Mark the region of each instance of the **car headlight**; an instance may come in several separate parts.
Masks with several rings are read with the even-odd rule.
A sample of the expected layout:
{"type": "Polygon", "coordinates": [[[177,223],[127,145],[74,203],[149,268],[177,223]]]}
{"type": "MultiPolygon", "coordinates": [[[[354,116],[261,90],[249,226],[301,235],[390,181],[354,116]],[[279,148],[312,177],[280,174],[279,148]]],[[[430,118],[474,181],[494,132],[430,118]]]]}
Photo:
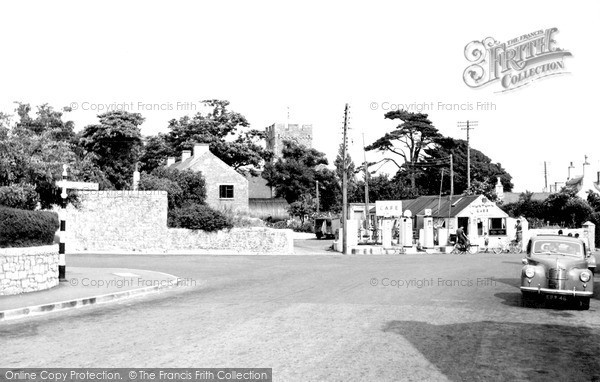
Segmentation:
{"type": "Polygon", "coordinates": [[[580,280],[583,282],[588,282],[591,278],[591,276],[589,272],[585,271],[580,274],[580,280]]]}
{"type": "Polygon", "coordinates": [[[530,267],[528,267],[525,269],[525,273],[526,277],[530,278],[534,277],[535,273],[535,272],[534,268],[530,267]]]}

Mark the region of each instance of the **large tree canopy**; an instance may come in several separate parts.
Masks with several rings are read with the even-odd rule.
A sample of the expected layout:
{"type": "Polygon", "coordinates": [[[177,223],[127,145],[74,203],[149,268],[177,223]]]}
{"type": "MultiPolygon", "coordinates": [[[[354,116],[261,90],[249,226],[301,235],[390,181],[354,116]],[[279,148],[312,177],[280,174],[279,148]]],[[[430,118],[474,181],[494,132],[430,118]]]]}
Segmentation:
{"type": "MultiPolygon", "coordinates": [[[[208,143],[211,151],[222,160],[242,174],[249,172],[256,174],[257,170],[261,168],[264,162],[271,159],[272,154],[261,146],[266,137],[265,132],[250,128],[250,124],[242,114],[228,110],[229,101],[220,100],[207,100],[202,103],[211,110],[207,113],[198,113],[192,117],[186,116],[178,120],[174,119],[169,122],[170,133],[158,139],[163,140],[169,154],[179,156],[183,150],[191,150],[195,143],[208,143]]],[[[165,150],[156,150],[161,144],[151,141],[152,145],[144,155],[146,170],[151,170],[155,163],[163,159],[155,156],[165,154],[165,150]]]]}
{"type": "Polygon", "coordinates": [[[340,186],[334,171],[330,170],[326,166],[328,162],[325,154],[314,149],[310,149],[291,141],[284,141],[284,145],[281,158],[274,162],[266,164],[263,176],[275,190],[277,196],[285,198],[290,204],[300,200],[305,194],[316,198],[316,182],[319,181],[320,187],[320,203],[322,211],[335,211],[339,209],[338,200],[340,193],[340,186]]]}
{"type": "Polygon", "coordinates": [[[415,170],[413,164],[419,162],[424,156],[424,151],[433,144],[435,140],[441,136],[438,131],[432,124],[427,114],[419,113],[414,113],[403,110],[389,111],[385,115],[385,119],[398,120],[403,121],[393,131],[389,132],[365,148],[367,150],[378,150],[387,154],[393,154],[393,156],[389,156],[384,160],[394,162],[401,172],[407,172],[410,179],[412,188],[416,189],[415,170]]]}
{"type": "MultiPolygon", "coordinates": [[[[425,150],[429,163],[444,163],[443,166],[422,167],[421,174],[418,178],[418,185],[424,194],[436,194],[440,192],[441,169],[445,171],[442,188],[442,193],[449,193],[450,187],[449,165],[447,165],[447,159],[452,153],[453,159],[454,183],[454,194],[460,194],[468,191],[467,186],[467,141],[448,137],[437,137],[433,145],[425,150]]],[[[499,176],[505,191],[511,191],[513,187],[511,175],[506,172],[499,163],[493,163],[490,158],[477,149],[470,148],[470,159],[472,187],[484,193],[492,192],[499,176]]]]}
{"type": "Polygon", "coordinates": [[[63,164],[68,165],[72,176],[75,180],[98,182],[103,186],[109,185],[100,169],[91,161],[91,157],[83,154],[84,150],[76,145],[76,136],[73,131],[73,123],[69,121],[63,121],[63,113],[55,110],[47,105],[39,106],[34,116],[31,115],[32,107],[28,104],[18,102],[17,113],[18,119],[13,126],[8,116],[2,115],[2,132],[0,136],[0,186],[7,186],[23,184],[33,185],[40,198],[40,202],[43,208],[47,208],[54,204],[62,204],[63,200],[60,196],[60,191],[56,186],[55,181],[61,178],[63,164]]]}
{"type": "Polygon", "coordinates": [[[98,115],[100,124],[86,126],[80,136],[80,145],[88,152],[94,154],[92,160],[105,174],[115,189],[127,189],[131,187],[133,173],[141,155],[142,139],[139,125],[143,124],[144,118],[138,113],[130,113],[126,111],[112,111],[98,115]]]}

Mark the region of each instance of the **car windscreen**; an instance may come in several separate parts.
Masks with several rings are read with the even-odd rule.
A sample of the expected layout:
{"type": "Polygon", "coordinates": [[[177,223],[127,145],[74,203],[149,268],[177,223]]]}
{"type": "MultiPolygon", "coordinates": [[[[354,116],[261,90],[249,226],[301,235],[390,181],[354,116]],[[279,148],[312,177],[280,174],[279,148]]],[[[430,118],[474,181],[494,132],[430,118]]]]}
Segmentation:
{"type": "Polygon", "coordinates": [[[534,243],[532,253],[535,254],[548,254],[546,255],[558,254],[575,257],[583,257],[583,246],[581,243],[571,242],[567,242],[556,240],[538,240],[534,243]]]}

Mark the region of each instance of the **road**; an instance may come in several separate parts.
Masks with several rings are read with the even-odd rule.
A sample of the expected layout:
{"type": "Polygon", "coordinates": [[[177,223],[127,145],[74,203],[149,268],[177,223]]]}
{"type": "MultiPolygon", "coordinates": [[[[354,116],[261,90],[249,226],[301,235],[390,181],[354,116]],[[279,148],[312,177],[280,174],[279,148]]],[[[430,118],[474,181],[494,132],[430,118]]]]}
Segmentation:
{"type": "Polygon", "coordinates": [[[111,305],[91,307],[0,324],[0,339],[2,346],[1,367],[272,367],[274,379],[280,381],[360,380],[385,381],[559,380],[564,381],[600,380],[600,277],[596,276],[596,292],[589,311],[578,311],[562,305],[521,307],[518,287],[521,254],[357,256],[334,255],[327,251],[327,241],[308,240],[295,243],[305,253],[312,251],[318,255],[283,256],[71,256],[68,260],[72,266],[120,267],[155,270],[174,274],[187,279],[187,286],[111,305]]]}

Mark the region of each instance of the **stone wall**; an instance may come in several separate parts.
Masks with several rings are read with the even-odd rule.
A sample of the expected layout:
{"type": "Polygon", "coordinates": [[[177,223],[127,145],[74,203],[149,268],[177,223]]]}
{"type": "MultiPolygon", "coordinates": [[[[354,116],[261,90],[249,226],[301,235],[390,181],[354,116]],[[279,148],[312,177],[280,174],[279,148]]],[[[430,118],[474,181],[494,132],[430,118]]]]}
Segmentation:
{"type": "Polygon", "coordinates": [[[50,245],[46,246],[15,248],[0,248],[0,295],[11,295],[48,289],[58,285],[58,266],[59,260],[58,245],[50,245]]]}
{"type": "Polygon", "coordinates": [[[115,250],[130,251],[156,251],[163,248],[167,227],[167,193],[163,191],[83,191],[79,193],[81,203],[78,209],[72,206],[68,207],[66,213],[66,253],[86,251],[111,251],[115,250]]]}
{"type": "Polygon", "coordinates": [[[169,252],[182,253],[189,251],[217,254],[293,254],[293,238],[291,230],[279,230],[267,228],[236,228],[226,231],[212,232],[214,233],[178,228],[168,229],[168,243],[167,247],[169,252]]]}
{"type": "Polygon", "coordinates": [[[188,252],[218,254],[288,254],[293,253],[293,241],[291,231],[266,228],[235,228],[214,233],[185,229],[167,228],[167,194],[159,191],[104,191],[98,192],[86,191],[80,193],[80,209],[70,206],[66,209],[66,253],[102,252],[131,253],[184,253],[188,252]]]}

